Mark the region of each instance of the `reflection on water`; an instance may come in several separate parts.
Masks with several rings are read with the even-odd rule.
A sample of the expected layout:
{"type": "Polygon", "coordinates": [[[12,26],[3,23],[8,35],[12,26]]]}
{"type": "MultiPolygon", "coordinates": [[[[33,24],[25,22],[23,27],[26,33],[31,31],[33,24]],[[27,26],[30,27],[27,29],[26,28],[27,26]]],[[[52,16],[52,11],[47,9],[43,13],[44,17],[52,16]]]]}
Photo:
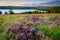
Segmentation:
{"type": "MultiPolygon", "coordinates": [[[[28,9],[13,9],[12,11],[16,13],[28,12],[31,12],[36,11],[38,10],[28,9]]],[[[3,14],[7,11],[9,14],[9,9],[0,9],[0,12],[1,10],[3,14]]]]}

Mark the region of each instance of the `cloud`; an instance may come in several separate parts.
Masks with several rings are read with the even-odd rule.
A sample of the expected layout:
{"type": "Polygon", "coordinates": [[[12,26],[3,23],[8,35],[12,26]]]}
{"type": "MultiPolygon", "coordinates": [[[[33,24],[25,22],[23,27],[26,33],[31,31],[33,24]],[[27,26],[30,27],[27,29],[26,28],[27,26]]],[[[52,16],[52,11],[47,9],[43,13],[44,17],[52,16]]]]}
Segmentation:
{"type": "Polygon", "coordinates": [[[32,2],[10,2],[4,1],[0,1],[0,6],[14,6],[12,5],[17,6],[28,6],[34,4],[36,5],[40,3],[32,2]]]}
{"type": "Polygon", "coordinates": [[[48,0],[43,1],[45,0],[0,0],[0,6],[34,6],[38,5],[43,2],[46,2],[48,0]]]}
{"type": "MultiPolygon", "coordinates": [[[[34,0],[19,0],[19,1],[34,1],[34,0]]],[[[13,1],[13,0],[1,0],[1,1],[13,1]]],[[[39,0],[35,0],[35,1],[39,1],[39,0]]],[[[14,1],[15,1],[15,0],[14,1]]]]}

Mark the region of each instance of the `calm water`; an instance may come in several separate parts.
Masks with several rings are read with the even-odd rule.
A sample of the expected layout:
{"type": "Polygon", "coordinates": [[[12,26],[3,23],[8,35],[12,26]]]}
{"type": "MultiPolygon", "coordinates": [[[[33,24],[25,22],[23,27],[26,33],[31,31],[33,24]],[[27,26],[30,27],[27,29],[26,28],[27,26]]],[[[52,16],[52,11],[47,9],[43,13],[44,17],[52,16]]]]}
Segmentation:
{"type": "MultiPolygon", "coordinates": [[[[31,12],[36,11],[38,10],[28,9],[13,9],[12,11],[16,13],[28,12],[31,12]]],[[[0,12],[1,10],[3,14],[7,11],[9,14],[9,9],[0,9],[0,12]]]]}

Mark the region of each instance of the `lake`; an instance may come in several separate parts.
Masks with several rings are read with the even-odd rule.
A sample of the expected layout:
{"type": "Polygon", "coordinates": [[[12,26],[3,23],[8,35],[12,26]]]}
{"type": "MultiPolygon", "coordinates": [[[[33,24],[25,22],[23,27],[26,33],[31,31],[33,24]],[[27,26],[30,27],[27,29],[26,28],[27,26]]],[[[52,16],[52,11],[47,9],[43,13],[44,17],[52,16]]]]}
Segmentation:
{"type": "MultiPolygon", "coordinates": [[[[36,11],[38,10],[30,9],[14,9],[12,10],[14,13],[18,13],[27,12],[31,12],[36,11]]],[[[1,10],[3,15],[6,11],[9,13],[9,9],[0,9],[0,12],[1,10]]]]}

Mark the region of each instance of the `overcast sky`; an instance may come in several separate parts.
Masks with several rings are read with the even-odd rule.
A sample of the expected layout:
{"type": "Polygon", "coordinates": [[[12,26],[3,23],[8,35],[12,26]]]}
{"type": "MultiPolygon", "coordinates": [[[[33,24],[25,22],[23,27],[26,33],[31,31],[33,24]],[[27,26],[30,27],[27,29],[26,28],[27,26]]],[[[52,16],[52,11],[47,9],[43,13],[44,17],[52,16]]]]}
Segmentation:
{"type": "Polygon", "coordinates": [[[39,4],[51,1],[52,0],[0,0],[0,6],[28,6],[39,5],[39,4]]]}

